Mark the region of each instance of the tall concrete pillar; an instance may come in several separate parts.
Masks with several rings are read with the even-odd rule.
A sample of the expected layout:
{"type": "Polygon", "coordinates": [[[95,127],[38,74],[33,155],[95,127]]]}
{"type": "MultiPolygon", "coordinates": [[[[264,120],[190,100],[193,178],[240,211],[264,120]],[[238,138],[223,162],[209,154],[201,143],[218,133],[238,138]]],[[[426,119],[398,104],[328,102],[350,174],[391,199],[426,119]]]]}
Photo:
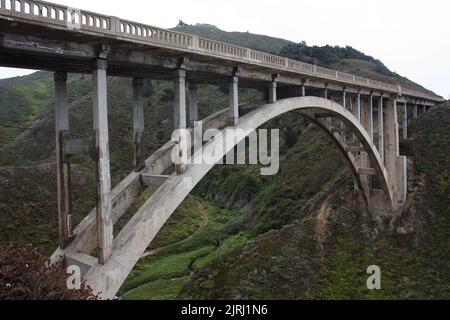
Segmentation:
{"type": "Polygon", "coordinates": [[[357,118],[360,123],[361,121],[361,95],[359,92],[356,97],[356,101],[355,105],[353,109],[353,113],[356,118],[357,118]]]}
{"type": "Polygon", "coordinates": [[[406,196],[407,178],[406,157],[400,157],[399,150],[399,130],[397,108],[397,102],[394,97],[389,99],[387,99],[386,112],[385,135],[386,133],[385,159],[386,168],[389,174],[390,179],[393,191],[394,191],[394,210],[396,210],[399,204],[404,202],[406,196]]]}
{"type": "Polygon", "coordinates": [[[413,107],[413,118],[414,120],[417,119],[418,115],[418,106],[416,102],[413,107]]]}
{"type": "Polygon", "coordinates": [[[345,110],[346,108],[346,89],[344,89],[342,93],[343,99],[342,105],[345,110]]]}
{"type": "Polygon", "coordinates": [[[403,129],[402,132],[403,139],[407,139],[408,137],[408,117],[407,104],[405,101],[404,105],[403,116],[403,121],[402,125],[403,129]]]}
{"type": "Polygon", "coordinates": [[[270,81],[268,85],[268,91],[269,103],[273,103],[277,102],[277,82],[275,81],[270,81]]]}
{"type": "Polygon", "coordinates": [[[186,110],[186,70],[182,69],[175,70],[174,91],[174,125],[175,129],[187,129],[186,110]]]}
{"type": "MultiPolygon", "coordinates": [[[[370,100],[370,96],[367,100],[363,98],[361,99],[361,103],[360,107],[361,113],[360,117],[362,126],[368,130],[369,124],[369,119],[368,113],[372,111],[369,109],[370,100]]],[[[363,168],[370,168],[370,164],[369,157],[367,152],[363,151],[364,152],[360,152],[359,161],[359,166],[363,168]]],[[[371,176],[367,175],[360,176],[361,185],[364,191],[368,193],[370,188],[371,176]]]]}
{"type": "Polygon", "coordinates": [[[198,97],[197,92],[198,88],[197,84],[193,83],[189,83],[189,118],[192,125],[193,127],[193,122],[197,121],[199,120],[198,107],[198,97]]]}
{"type": "Polygon", "coordinates": [[[98,249],[99,263],[102,264],[106,263],[112,253],[113,235],[113,224],[111,210],[111,200],[110,193],[111,189],[110,166],[109,145],[108,122],[107,97],[107,76],[106,74],[107,64],[106,60],[98,59],[94,65],[93,76],[93,124],[95,135],[95,145],[97,153],[96,159],[97,173],[97,204],[96,209],[97,213],[96,218],[98,237],[98,249]]]}
{"type": "Polygon", "coordinates": [[[239,79],[238,76],[232,76],[230,80],[229,87],[229,115],[230,121],[232,125],[237,125],[239,121],[239,112],[238,91],[238,83],[239,79]]]}
{"type": "Polygon", "coordinates": [[[144,141],[144,107],[143,90],[143,86],[144,82],[142,78],[133,78],[133,118],[134,140],[134,159],[135,171],[138,172],[145,168],[144,141]]]}
{"type": "Polygon", "coordinates": [[[381,95],[378,102],[378,149],[382,159],[384,160],[384,116],[383,95],[381,95]]]}
{"type": "Polygon", "coordinates": [[[366,113],[366,128],[368,132],[370,137],[373,139],[373,98],[373,94],[372,92],[369,96],[366,113]]]}
{"type": "Polygon", "coordinates": [[[60,248],[65,249],[69,243],[72,236],[71,209],[70,178],[70,162],[66,160],[63,151],[63,134],[69,131],[69,122],[67,100],[67,73],[58,72],[54,74],[55,90],[55,124],[56,146],[57,179],[58,201],[59,234],[60,248]]]}

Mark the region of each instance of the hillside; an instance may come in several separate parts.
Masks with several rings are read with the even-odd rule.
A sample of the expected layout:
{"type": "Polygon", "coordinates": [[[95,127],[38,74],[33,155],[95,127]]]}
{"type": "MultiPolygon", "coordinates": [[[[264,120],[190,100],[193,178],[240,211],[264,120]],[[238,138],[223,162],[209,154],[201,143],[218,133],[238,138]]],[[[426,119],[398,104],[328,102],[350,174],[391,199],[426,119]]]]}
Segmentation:
{"type": "Polygon", "coordinates": [[[261,35],[239,32],[225,32],[214,26],[206,24],[187,25],[181,22],[174,30],[187,33],[194,34],[215,40],[278,55],[303,62],[317,65],[350,73],[375,80],[402,85],[403,87],[431,93],[431,91],[414,82],[391,71],[379,60],[365,54],[349,46],[345,47],[334,46],[310,46],[303,42],[297,44],[287,40],[261,35]]]}
{"type": "MultiPolygon", "coordinates": [[[[322,156],[312,159],[309,151],[316,152],[322,148],[326,149],[326,139],[319,139],[313,142],[304,132],[300,137],[314,146],[312,150],[300,142],[288,152],[304,155],[299,163],[293,154],[282,161],[282,172],[290,172],[291,179],[287,179],[281,174],[284,189],[279,193],[267,192],[263,198],[264,204],[275,198],[278,208],[274,212],[288,216],[292,208],[293,216],[281,229],[277,228],[252,239],[211,264],[195,272],[180,294],[178,298],[201,299],[398,299],[448,299],[450,295],[450,270],[448,266],[450,255],[450,194],[449,161],[450,107],[443,105],[412,124],[411,130],[412,138],[402,142],[402,151],[410,157],[409,197],[404,212],[390,221],[378,221],[377,217],[370,216],[352,189],[352,178],[339,161],[336,165],[333,157],[322,156]],[[311,166],[307,169],[334,167],[333,179],[309,183],[311,187],[321,185],[321,190],[304,205],[298,207],[281,205],[283,198],[279,196],[303,180],[301,174],[308,174],[299,165],[311,166]],[[367,265],[378,264],[383,274],[381,291],[368,291],[365,286],[367,265]]],[[[271,208],[267,206],[258,211],[262,199],[257,196],[252,199],[252,213],[259,216],[258,221],[269,222],[263,218],[271,208]]]]}
{"type": "MultiPolygon", "coordinates": [[[[294,115],[287,115],[268,123],[267,128],[281,128],[281,172],[275,177],[261,177],[257,166],[230,166],[214,168],[175,213],[150,247],[148,255],[139,262],[120,292],[124,299],[223,298],[421,298],[450,298],[448,266],[450,242],[448,237],[449,217],[449,182],[448,144],[450,112],[448,106],[438,108],[412,125],[413,140],[401,142],[403,150],[411,156],[410,193],[407,210],[393,221],[383,221],[369,215],[361,201],[353,192],[353,181],[337,150],[318,128],[294,115]],[[377,263],[386,271],[385,291],[371,294],[364,287],[366,266],[377,263]]],[[[22,240],[35,244],[47,255],[57,246],[56,182],[54,156],[53,75],[46,72],[38,72],[29,76],[11,79],[0,80],[0,240],[22,240]]],[[[315,47],[312,57],[298,48],[306,45],[248,33],[229,33],[208,25],[179,25],[176,30],[198,34],[226,42],[293,57],[300,60],[317,59],[321,64],[377,78],[414,84],[390,71],[379,61],[350,48],[315,47]]],[[[115,186],[132,168],[133,151],[132,138],[132,92],[130,79],[108,78],[108,93],[112,179],[115,186]]],[[[145,117],[145,152],[148,156],[169,139],[173,125],[173,90],[170,82],[146,80],[144,93],[145,117]]],[[[80,137],[90,137],[92,120],[91,103],[91,76],[69,75],[69,100],[71,133],[80,137]]],[[[73,157],[73,181],[75,222],[80,221],[95,204],[93,162],[85,156],[73,157]]],[[[199,106],[201,119],[228,106],[226,93],[214,86],[199,86],[199,106]]],[[[240,90],[240,103],[262,101],[262,93],[252,90],[240,90]]],[[[153,191],[150,187],[134,205],[128,215],[132,214],[153,191]]]]}
{"type": "Polygon", "coordinates": [[[274,54],[280,53],[284,47],[295,44],[293,42],[286,40],[272,37],[264,35],[260,35],[247,32],[227,32],[222,30],[215,26],[207,24],[200,24],[190,25],[180,22],[178,26],[172,30],[192,34],[235,45],[249,48],[274,54]]]}

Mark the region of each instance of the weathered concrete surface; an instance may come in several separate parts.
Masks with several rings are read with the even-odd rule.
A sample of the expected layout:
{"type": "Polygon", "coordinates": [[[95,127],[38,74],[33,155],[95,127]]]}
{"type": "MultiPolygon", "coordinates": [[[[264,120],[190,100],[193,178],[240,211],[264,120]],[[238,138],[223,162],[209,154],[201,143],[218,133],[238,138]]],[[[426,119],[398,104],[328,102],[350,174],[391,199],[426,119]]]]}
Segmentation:
{"type": "Polygon", "coordinates": [[[111,211],[111,187],[110,166],[109,145],[108,122],[107,95],[107,77],[106,75],[107,61],[99,59],[95,62],[93,74],[93,124],[95,137],[96,159],[95,158],[97,171],[96,177],[97,187],[97,215],[98,251],[100,263],[105,263],[108,259],[112,252],[113,230],[113,223],[111,211]]]}
{"type": "Polygon", "coordinates": [[[236,76],[232,76],[230,80],[229,89],[229,110],[230,114],[229,115],[231,124],[234,125],[238,124],[239,120],[239,103],[238,86],[239,78],[236,76]]]}
{"type": "MultiPolygon", "coordinates": [[[[174,143],[168,142],[155,152],[146,160],[144,169],[140,172],[132,172],[111,191],[112,211],[112,217],[114,225],[120,219],[128,208],[136,199],[140,193],[142,188],[141,174],[150,175],[161,175],[173,165],[171,156],[174,143]]],[[[96,218],[96,209],[94,208],[73,231],[74,237],[73,241],[69,244],[65,250],[58,248],[53,254],[50,259],[53,263],[63,261],[66,254],[76,255],[76,253],[81,253],[90,254],[96,247],[97,241],[96,218]]],[[[227,125],[228,117],[228,109],[224,109],[202,120],[203,128],[205,130],[212,128],[222,128],[227,125]]],[[[76,261],[73,258],[71,262],[76,261]]]]}
{"type": "Polygon", "coordinates": [[[144,141],[143,142],[144,134],[144,106],[143,87],[143,83],[144,83],[142,78],[134,78],[132,82],[133,92],[133,125],[134,147],[134,161],[135,171],[138,172],[145,168],[144,141]]]}
{"type": "Polygon", "coordinates": [[[186,110],[186,70],[182,69],[178,69],[175,71],[174,88],[174,109],[175,129],[187,129],[186,110]]]}
{"type": "Polygon", "coordinates": [[[56,146],[57,179],[59,231],[60,247],[65,248],[69,243],[72,236],[71,209],[70,172],[70,162],[67,160],[63,151],[64,150],[63,135],[69,132],[69,120],[67,100],[67,74],[59,72],[54,74],[55,88],[55,124],[56,146]]]}
{"type": "MultiPolygon", "coordinates": [[[[97,264],[86,274],[87,283],[97,292],[101,292],[101,296],[106,299],[113,298],[117,291],[145,250],[170,216],[195,186],[212,168],[213,164],[188,165],[186,172],[180,175],[170,177],[150,198],[122,230],[114,241],[114,251],[109,261],[105,265],[97,264]],[[168,197],[172,201],[167,201],[168,197]]],[[[268,121],[286,112],[296,110],[309,119],[315,119],[315,113],[333,113],[351,129],[357,136],[366,150],[382,183],[384,200],[392,202],[392,189],[387,172],[382,164],[381,157],[372,142],[367,132],[352,114],[334,102],[320,98],[310,97],[304,97],[281,100],[274,104],[268,104],[260,107],[243,116],[235,128],[242,130],[237,138],[236,143],[240,142],[250,133],[268,121]]],[[[205,154],[212,154],[216,144],[219,139],[215,139],[205,145],[205,154]]],[[[217,156],[217,162],[234,147],[228,145],[222,154],[217,156]]],[[[198,152],[193,155],[194,160],[202,155],[198,152]]],[[[226,140],[228,131],[223,132],[226,140]]],[[[357,167],[352,169],[357,171],[357,167]]]]}

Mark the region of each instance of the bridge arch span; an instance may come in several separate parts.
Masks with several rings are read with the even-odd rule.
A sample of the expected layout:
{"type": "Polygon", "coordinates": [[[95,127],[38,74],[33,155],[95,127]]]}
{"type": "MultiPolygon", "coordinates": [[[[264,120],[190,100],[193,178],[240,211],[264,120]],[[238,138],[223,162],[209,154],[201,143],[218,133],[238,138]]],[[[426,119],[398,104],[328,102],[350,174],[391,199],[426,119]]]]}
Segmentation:
{"type": "MultiPolygon", "coordinates": [[[[189,164],[184,173],[172,176],[156,191],[131,219],[114,240],[113,252],[109,260],[104,264],[95,263],[89,270],[85,276],[87,284],[93,288],[95,292],[101,293],[101,297],[108,299],[113,298],[126,278],[156,235],[175,210],[201,180],[216,164],[189,164]]],[[[354,115],[338,104],[332,101],[316,97],[301,97],[281,100],[274,103],[261,106],[241,117],[238,124],[232,128],[236,128],[243,136],[234,136],[237,143],[245,139],[247,134],[260,127],[267,122],[288,112],[295,111],[304,117],[318,124],[333,140],[339,147],[345,156],[357,178],[361,187],[365,186],[358,173],[358,165],[351,153],[346,148],[345,142],[332,130],[324,116],[336,118],[344,123],[350,131],[356,135],[372,163],[381,183],[387,207],[391,208],[393,204],[393,194],[389,177],[380,156],[369,135],[354,115]]],[[[210,154],[215,147],[217,140],[212,140],[204,146],[204,152],[210,154]]],[[[364,187],[365,194],[370,206],[370,192],[364,187]]],[[[234,146],[227,146],[223,151],[224,157],[234,146]]],[[[221,130],[226,140],[227,130],[221,130]]]]}

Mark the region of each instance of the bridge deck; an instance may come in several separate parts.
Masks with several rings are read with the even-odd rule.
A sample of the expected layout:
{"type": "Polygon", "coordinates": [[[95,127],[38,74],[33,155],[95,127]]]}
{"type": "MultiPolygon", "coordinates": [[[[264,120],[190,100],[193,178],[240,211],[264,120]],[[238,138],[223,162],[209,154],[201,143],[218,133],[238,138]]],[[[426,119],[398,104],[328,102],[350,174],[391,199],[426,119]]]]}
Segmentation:
{"type": "Polygon", "coordinates": [[[435,95],[357,76],[245,48],[232,45],[193,35],[176,32],[100,14],[37,0],[0,0],[0,65],[14,67],[83,73],[90,73],[92,69],[92,60],[97,58],[103,44],[112,47],[108,57],[108,71],[109,75],[133,77],[139,76],[161,79],[172,79],[173,75],[169,71],[178,67],[180,57],[185,57],[185,66],[188,71],[188,81],[211,83],[226,83],[234,67],[239,67],[242,87],[263,88],[271,79],[273,74],[278,74],[279,85],[299,85],[307,81],[306,86],[322,88],[327,84],[330,90],[341,90],[346,86],[351,91],[363,90],[367,93],[374,90],[380,92],[402,94],[411,98],[416,98],[431,102],[441,102],[442,98],[435,95]]]}

